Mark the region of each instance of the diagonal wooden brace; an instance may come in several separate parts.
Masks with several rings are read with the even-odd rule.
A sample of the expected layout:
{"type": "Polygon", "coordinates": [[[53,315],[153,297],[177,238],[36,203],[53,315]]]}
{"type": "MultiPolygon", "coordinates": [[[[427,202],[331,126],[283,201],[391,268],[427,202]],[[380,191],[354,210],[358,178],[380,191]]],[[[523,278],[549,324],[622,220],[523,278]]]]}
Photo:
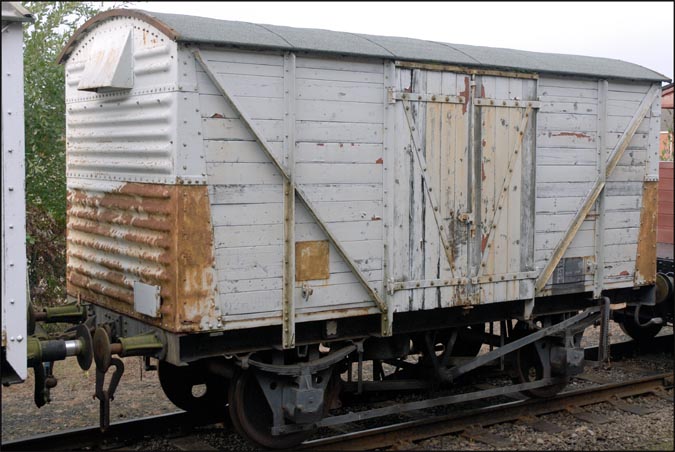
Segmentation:
{"type": "Polygon", "coordinates": [[[547,265],[542,271],[537,280],[535,287],[537,292],[540,292],[545,286],[552,273],[569,246],[598,197],[604,188],[607,180],[612,173],[639,126],[645,117],[655,99],[661,92],[660,86],[653,85],[641,102],[637,110],[626,129],[623,133],[617,144],[611,152],[607,161],[605,177],[598,176],[592,188],[585,198],[580,208],[569,226],[565,235],[558,244],[552,256],[547,265]]]}
{"type": "Polygon", "coordinates": [[[268,143],[251,119],[243,110],[237,100],[229,95],[227,91],[217,79],[214,73],[203,58],[200,50],[195,50],[193,53],[196,60],[202,67],[209,78],[220,93],[240,116],[242,122],[249,130],[289,186],[293,188],[298,198],[305,206],[320,228],[325,234],[370,296],[376,304],[382,314],[382,335],[388,336],[392,334],[392,327],[388,315],[388,307],[380,295],[371,287],[363,274],[331,231],[330,231],[303,189],[294,183],[287,171],[277,159],[268,143]]]}

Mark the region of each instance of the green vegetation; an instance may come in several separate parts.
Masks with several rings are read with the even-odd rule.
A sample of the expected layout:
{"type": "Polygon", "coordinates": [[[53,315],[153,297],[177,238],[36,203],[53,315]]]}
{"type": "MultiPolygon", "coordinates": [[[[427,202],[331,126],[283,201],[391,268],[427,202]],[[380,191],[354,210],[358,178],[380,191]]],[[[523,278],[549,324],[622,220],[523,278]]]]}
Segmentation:
{"type": "Polygon", "coordinates": [[[24,68],[26,179],[27,217],[27,250],[31,296],[34,302],[39,305],[59,303],[65,296],[65,233],[66,201],[65,140],[65,87],[64,68],[56,63],[57,56],[78,27],[95,14],[119,6],[118,2],[21,2],[35,17],[37,21],[24,27],[24,68]]]}

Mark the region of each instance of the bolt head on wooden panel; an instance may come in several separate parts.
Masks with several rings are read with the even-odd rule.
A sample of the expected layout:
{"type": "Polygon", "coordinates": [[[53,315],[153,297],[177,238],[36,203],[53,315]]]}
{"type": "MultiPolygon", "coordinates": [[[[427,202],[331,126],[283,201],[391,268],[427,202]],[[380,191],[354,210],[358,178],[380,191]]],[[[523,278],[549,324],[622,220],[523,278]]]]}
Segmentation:
{"type": "Polygon", "coordinates": [[[328,241],[306,241],[302,242],[296,242],[295,249],[296,272],[295,277],[296,281],[321,280],[328,279],[330,275],[329,270],[329,245],[328,241]]]}

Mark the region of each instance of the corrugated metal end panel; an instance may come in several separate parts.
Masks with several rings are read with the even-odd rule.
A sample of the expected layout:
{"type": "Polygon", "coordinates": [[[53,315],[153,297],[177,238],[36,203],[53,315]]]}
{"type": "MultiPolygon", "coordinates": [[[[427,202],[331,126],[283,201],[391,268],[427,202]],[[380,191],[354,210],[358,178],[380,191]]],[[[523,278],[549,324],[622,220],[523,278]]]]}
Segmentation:
{"type": "Polygon", "coordinates": [[[214,327],[215,293],[213,239],[207,188],[203,186],[190,186],[125,183],[116,190],[108,192],[77,189],[68,189],[67,259],[67,294],[142,320],[147,323],[175,332],[197,331],[213,322],[214,327]],[[134,280],[161,287],[161,317],[153,318],[134,311],[134,280]]]}
{"type": "Polygon", "coordinates": [[[68,135],[67,171],[68,177],[79,177],[100,178],[127,181],[166,183],[175,180],[174,171],[174,159],[175,121],[174,110],[176,95],[175,91],[131,96],[125,99],[117,98],[101,98],[69,105],[67,117],[68,135]]]}

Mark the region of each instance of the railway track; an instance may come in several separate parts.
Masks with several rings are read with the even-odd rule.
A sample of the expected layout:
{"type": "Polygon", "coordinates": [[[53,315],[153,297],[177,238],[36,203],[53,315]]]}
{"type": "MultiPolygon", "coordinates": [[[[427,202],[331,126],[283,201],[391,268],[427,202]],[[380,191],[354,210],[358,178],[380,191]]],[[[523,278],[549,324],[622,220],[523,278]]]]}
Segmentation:
{"type": "MultiPolygon", "coordinates": [[[[637,407],[621,402],[626,397],[654,394],[672,400],[666,391],[673,387],[673,372],[648,375],[627,382],[602,384],[596,379],[588,379],[596,385],[584,389],[565,392],[551,399],[527,399],[495,404],[458,413],[433,416],[422,414],[417,420],[414,415],[420,411],[411,411],[410,420],[371,428],[360,428],[356,431],[331,435],[305,442],[299,448],[317,450],[361,450],[411,447],[415,443],[429,438],[451,434],[457,434],[500,447],[505,447],[504,439],[486,432],[485,427],[500,423],[517,421],[527,423],[536,429],[555,431],[556,426],[537,418],[542,415],[562,411],[590,422],[598,422],[584,407],[594,404],[608,402],[620,409],[637,411],[637,407]]],[[[183,412],[179,412],[115,423],[103,434],[98,427],[84,428],[55,433],[45,434],[2,443],[2,449],[7,451],[32,450],[71,450],[96,448],[106,450],[123,450],[129,445],[151,435],[171,437],[171,444],[181,450],[208,450],[211,446],[199,439],[195,432],[195,428],[224,421],[221,419],[201,419],[183,412]]],[[[673,335],[656,337],[650,344],[640,347],[632,341],[611,344],[610,359],[617,362],[626,357],[648,353],[673,352],[673,335]]],[[[598,351],[597,346],[585,349],[586,359],[591,361],[590,366],[597,357],[598,351]]],[[[379,408],[380,417],[399,410],[403,404],[379,408]]],[[[326,426],[333,432],[344,430],[334,421],[328,421],[326,426]]],[[[482,391],[489,395],[491,390],[497,396],[501,395],[499,388],[483,388],[482,391]]],[[[582,374],[574,378],[583,380],[589,378],[582,374]]],[[[378,414],[377,409],[368,412],[378,414]]]]}

